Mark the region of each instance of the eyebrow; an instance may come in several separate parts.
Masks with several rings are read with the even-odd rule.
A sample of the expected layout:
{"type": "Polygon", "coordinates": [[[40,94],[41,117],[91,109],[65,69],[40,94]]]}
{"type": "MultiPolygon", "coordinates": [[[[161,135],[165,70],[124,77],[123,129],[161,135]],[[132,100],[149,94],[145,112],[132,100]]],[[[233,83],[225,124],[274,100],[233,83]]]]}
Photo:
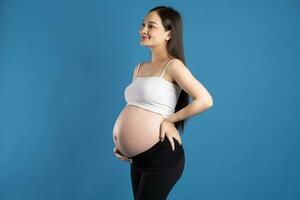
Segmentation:
{"type": "MultiPolygon", "coordinates": [[[[153,21],[149,21],[148,23],[157,24],[157,23],[153,21]]],[[[145,22],[144,19],[143,22],[145,22]]]]}

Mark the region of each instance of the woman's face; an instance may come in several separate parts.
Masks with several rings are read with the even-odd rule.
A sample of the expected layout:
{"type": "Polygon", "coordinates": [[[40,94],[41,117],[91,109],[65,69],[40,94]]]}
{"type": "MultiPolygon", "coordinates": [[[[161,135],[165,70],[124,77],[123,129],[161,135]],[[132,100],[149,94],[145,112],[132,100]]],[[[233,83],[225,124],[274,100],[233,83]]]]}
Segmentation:
{"type": "Polygon", "coordinates": [[[141,37],[140,40],[140,44],[146,46],[152,47],[166,45],[166,41],[164,40],[169,40],[170,38],[170,32],[172,31],[165,31],[160,18],[156,11],[152,11],[145,16],[143,21],[140,27],[139,32],[141,37]]]}

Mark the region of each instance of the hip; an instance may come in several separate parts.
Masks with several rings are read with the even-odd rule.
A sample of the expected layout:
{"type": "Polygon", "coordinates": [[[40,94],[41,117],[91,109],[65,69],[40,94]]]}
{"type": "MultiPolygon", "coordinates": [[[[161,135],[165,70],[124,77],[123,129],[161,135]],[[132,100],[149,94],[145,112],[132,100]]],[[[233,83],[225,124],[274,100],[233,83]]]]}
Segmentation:
{"type": "Polygon", "coordinates": [[[173,152],[170,142],[166,137],[163,142],[159,141],[153,145],[153,146],[146,150],[134,156],[130,157],[129,158],[133,160],[132,164],[137,166],[138,167],[142,170],[151,171],[159,171],[166,170],[171,168],[184,159],[185,159],[185,154],[183,144],[181,146],[176,139],[173,139],[175,145],[175,149],[173,152]]]}

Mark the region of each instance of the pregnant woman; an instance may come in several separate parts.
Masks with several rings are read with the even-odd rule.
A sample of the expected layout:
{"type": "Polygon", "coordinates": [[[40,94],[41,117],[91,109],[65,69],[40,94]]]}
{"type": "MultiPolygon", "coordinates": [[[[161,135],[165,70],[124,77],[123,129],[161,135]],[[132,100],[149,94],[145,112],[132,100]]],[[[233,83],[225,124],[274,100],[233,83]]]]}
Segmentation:
{"type": "Polygon", "coordinates": [[[113,129],[114,153],[120,159],[130,162],[131,183],[134,197],[135,200],[161,200],[166,199],[170,191],[182,175],[185,163],[185,157],[183,145],[180,135],[183,131],[185,121],[190,117],[204,111],[213,105],[212,97],[201,83],[197,81],[185,65],[182,36],[182,26],[181,17],[178,11],[170,7],[159,6],[150,10],[144,18],[143,22],[140,28],[140,44],[151,48],[151,61],[145,62],[141,62],[135,67],[133,72],[132,83],[126,87],[125,92],[126,106],[121,112],[116,121],[113,129]],[[193,101],[189,103],[189,96],[193,96],[193,101]]]}

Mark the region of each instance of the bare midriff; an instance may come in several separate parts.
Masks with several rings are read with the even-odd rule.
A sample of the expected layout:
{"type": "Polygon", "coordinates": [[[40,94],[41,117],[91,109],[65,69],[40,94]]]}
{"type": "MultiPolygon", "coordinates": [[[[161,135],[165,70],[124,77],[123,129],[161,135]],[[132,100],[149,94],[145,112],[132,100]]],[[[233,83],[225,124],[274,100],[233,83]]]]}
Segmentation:
{"type": "Polygon", "coordinates": [[[159,141],[160,127],[161,122],[164,118],[161,114],[146,110],[142,108],[132,105],[127,105],[121,112],[118,117],[114,125],[113,132],[113,140],[116,147],[121,153],[127,157],[131,157],[143,152],[150,148],[159,141]]]}

